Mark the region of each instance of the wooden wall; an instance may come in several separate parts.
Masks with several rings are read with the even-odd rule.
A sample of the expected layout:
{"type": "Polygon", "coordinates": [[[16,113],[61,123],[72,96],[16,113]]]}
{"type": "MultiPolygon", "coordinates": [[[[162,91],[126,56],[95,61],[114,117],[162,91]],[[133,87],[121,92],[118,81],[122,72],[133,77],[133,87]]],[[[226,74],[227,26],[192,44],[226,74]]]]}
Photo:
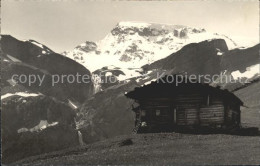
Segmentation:
{"type": "Polygon", "coordinates": [[[219,126],[224,125],[227,121],[230,123],[234,123],[232,119],[235,113],[239,114],[240,112],[238,111],[239,107],[234,109],[234,107],[225,107],[222,98],[212,95],[204,95],[197,93],[193,93],[191,94],[187,94],[179,95],[172,99],[162,98],[156,99],[144,100],[140,102],[141,109],[146,111],[146,116],[142,117],[142,121],[145,121],[149,123],[158,124],[163,124],[186,126],[219,126]],[[159,110],[163,110],[163,114],[160,116],[156,116],[156,112],[157,108],[159,110]],[[176,115],[174,112],[176,109],[176,115]],[[174,119],[175,114],[176,116],[174,119]]]}

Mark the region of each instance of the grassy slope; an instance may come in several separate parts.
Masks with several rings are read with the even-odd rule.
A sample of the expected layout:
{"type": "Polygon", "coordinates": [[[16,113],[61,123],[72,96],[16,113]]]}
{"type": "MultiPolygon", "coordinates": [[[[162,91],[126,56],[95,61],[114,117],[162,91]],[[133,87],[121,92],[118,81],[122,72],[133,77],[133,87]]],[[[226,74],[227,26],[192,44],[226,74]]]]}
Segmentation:
{"type": "Polygon", "coordinates": [[[24,163],[37,164],[44,164],[48,165],[53,164],[160,164],[229,164],[259,164],[260,146],[259,137],[238,136],[224,135],[190,135],[174,133],[163,134],[147,134],[128,136],[122,136],[88,145],[84,147],[64,152],[59,152],[32,158],[26,160],[24,163]],[[133,145],[120,146],[121,142],[129,137],[132,138],[133,145]]]}
{"type": "Polygon", "coordinates": [[[249,86],[239,90],[234,93],[245,103],[243,104],[249,108],[243,107],[242,106],[241,113],[241,121],[243,126],[256,127],[260,128],[260,80],[259,82],[253,83],[253,84],[249,86]]]}
{"type": "MultiPolygon", "coordinates": [[[[51,153],[26,159],[19,162],[23,163],[38,164],[110,164],[183,164],[240,164],[260,164],[260,136],[242,136],[218,134],[204,135],[195,135],[172,133],[162,133],[160,134],[142,134],[127,136],[120,136],[115,138],[102,141],[79,148],[69,149],[65,151],[51,153]],[[121,142],[131,138],[130,145],[120,146],[121,142]]],[[[236,92],[235,92],[244,102],[249,108],[242,108],[242,124],[245,126],[260,127],[260,82],[258,82],[236,92]]]]}

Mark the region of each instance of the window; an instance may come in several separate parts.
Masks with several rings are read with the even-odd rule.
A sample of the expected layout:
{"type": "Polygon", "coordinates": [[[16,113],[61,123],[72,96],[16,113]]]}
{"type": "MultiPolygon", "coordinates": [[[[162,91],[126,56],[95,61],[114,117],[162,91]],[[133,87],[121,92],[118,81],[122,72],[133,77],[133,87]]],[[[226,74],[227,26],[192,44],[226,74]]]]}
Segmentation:
{"type": "Polygon", "coordinates": [[[208,107],[210,104],[210,95],[207,95],[207,103],[206,103],[208,107]]]}
{"type": "Polygon", "coordinates": [[[158,116],[162,113],[161,112],[160,110],[156,110],[156,116],[158,116]]]}
{"type": "Polygon", "coordinates": [[[141,116],[146,116],[146,111],[144,110],[141,111],[141,116]]]}

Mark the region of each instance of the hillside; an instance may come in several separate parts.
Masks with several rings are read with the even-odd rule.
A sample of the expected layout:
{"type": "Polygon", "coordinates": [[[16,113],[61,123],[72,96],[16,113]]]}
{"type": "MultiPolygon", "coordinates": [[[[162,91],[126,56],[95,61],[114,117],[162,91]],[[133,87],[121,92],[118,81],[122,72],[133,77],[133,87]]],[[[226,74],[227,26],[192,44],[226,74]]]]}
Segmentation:
{"type": "Polygon", "coordinates": [[[99,142],[86,146],[65,151],[34,157],[18,162],[19,163],[36,165],[37,164],[69,164],[74,165],[79,164],[102,164],[106,165],[111,164],[151,164],[155,165],[162,164],[183,164],[187,165],[194,164],[198,165],[206,164],[215,165],[219,164],[223,165],[228,164],[236,164],[240,165],[247,164],[258,164],[259,160],[256,156],[260,156],[259,141],[259,137],[238,136],[217,134],[215,135],[190,135],[174,133],[160,133],[156,134],[144,134],[128,136],[122,136],[99,142]]]}
{"type": "Polygon", "coordinates": [[[243,107],[241,108],[242,114],[242,125],[245,126],[252,127],[256,127],[260,128],[260,87],[260,81],[253,83],[250,85],[244,88],[234,92],[244,103],[245,107],[243,107]]]}
{"type": "Polygon", "coordinates": [[[40,87],[38,82],[34,82],[33,84],[29,85],[27,80],[25,83],[20,83],[18,84],[27,88],[25,89],[31,90],[42,93],[46,95],[55,97],[61,100],[65,100],[70,99],[77,102],[82,102],[90,96],[92,95],[93,87],[92,81],[88,84],[78,83],[76,81],[72,82],[72,83],[66,80],[62,82],[61,78],[56,85],[52,85],[52,79],[55,75],[60,77],[63,75],[67,76],[70,75],[76,76],[77,73],[81,75],[85,75],[92,76],[88,69],[76,62],[68,58],[54,52],[44,45],[32,40],[25,41],[21,41],[9,35],[1,35],[1,56],[3,60],[2,68],[3,68],[3,88],[11,85],[8,82],[14,74],[21,75],[25,75],[28,77],[31,75],[41,76],[41,77],[45,76],[47,78],[43,80],[43,82],[40,87]]]}
{"type": "MultiPolygon", "coordinates": [[[[81,147],[73,148],[61,151],[33,157],[22,160],[16,163],[31,164],[98,164],[156,164],[154,165],[163,164],[204,165],[229,165],[227,164],[243,165],[248,164],[253,165],[259,163],[260,149],[259,150],[260,142],[259,143],[260,133],[255,136],[246,135],[212,134],[198,134],[164,133],[158,133],[156,134],[143,134],[119,136],[101,141],[81,147]]],[[[236,95],[241,98],[248,108],[243,108],[241,113],[242,127],[256,127],[260,128],[259,117],[260,119],[260,114],[259,110],[260,106],[259,100],[260,96],[260,82],[257,82],[235,92],[236,95]]]]}
{"type": "Polygon", "coordinates": [[[91,76],[91,74],[85,67],[70,59],[54,52],[48,47],[33,40],[21,41],[9,35],[1,35],[1,50],[0,54],[1,58],[1,103],[2,109],[1,113],[2,121],[1,129],[2,135],[2,159],[3,163],[9,163],[31,156],[79,145],[78,137],[78,133],[74,119],[76,115],[75,109],[76,105],[84,101],[92,95],[93,89],[92,81],[87,84],[80,84],[76,82],[71,83],[67,82],[58,82],[53,86],[53,75],[74,75],[78,74],[91,76]],[[12,77],[16,75],[18,77],[12,77]]]}

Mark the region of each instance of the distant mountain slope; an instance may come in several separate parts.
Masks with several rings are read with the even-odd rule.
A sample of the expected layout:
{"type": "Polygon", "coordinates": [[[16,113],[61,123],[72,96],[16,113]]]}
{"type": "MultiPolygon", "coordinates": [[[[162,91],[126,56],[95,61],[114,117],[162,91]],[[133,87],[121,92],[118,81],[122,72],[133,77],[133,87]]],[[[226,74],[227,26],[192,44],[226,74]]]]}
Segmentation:
{"type": "MultiPolygon", "coordinates": [[[[38,91],[44,94],[60,98],[68,98],[69,95],[72,100],[79,102],[82,102],[93,94],[93,84],[91,81],[87,84],[88,83],[78,83],[75,81],[71,83],[65,78],[62,84],[61,78],[56,85],[57,89],[55,90],[56,87],[52,87],[52,83],[50,79],[51,76],[58,75],[60,79],[62,75],[68,76],[69,75],[76,77],[77,73],[81,75],[87,75],[91,77],[91,73],[84,67],[74,61],[59,54],[55,53],[45,46],[35,41],[31,40],[23,42],[18,40],[11,36],[7,35],[1,35],[1,43],[2,55],[1,55],[4,59],[3,67],[5,72],[11,72],[4,74],[4,82],[10,79],[13,74],[24,74],[28,76],[33,73],[36,74],[45,75],[49,76],[49,78],[42,87],[38,87],[38,91]]],[[[30,88],[27,84],[27,88],[31,89],[30,88]]]]}
{"type": "Polygon", "coordinates": [[[243,73],[244,72],[246,71],[246,68],[260,63],[259,50],[260,52],[260,44],[258,44],[249,48],[243,49],[234,49],[227,52],[222,56],[221,61],[221,70],[235,71],[238,70],[243,73]]]}
{"type": "Polygon", "coordinates": [[[173,74],[174,73],[176,74],[182,72],[186,72],[189,74],[199,74],[203,75],[208,74],[212,75],[215,74],[220,74],[220,62],[221,56],[218,56],[219,52],[227,52],[228,50],[225,40],[221,39],[216,39],[214,40],[208,41],[204,41],[199,43],[195,43],[189,44],[185,46],[180,50],[175,53],[173,53],[167,57],[163,59],[157,61],[149,65],[149,64],[142,67],[145,71],[160,69],[167,70],[171,70],[173,74]]]}
{"type": "Polygon", "coordinates": [[[1,104],[2,108],[1,112],[2,122],[1,128],[2,134],[2,162],[6,164],[19,160],[26,157],[79,145],[78,133],[74,119],[76,115],[75,109],[77,108],[77,105],[83,102],[91,96],[93,92],[93,85],[92,81],[82,84],[75,82],[70,83],[66,81],[59,81],[53,87],[51,78],[55,75],[74,75],[79,74],[91,77],[91,73],[83,66],[72,60],[54,52],[47,47],[33,40],[24,41],[20,41],[9,35],[1,35],[1,48],[0,52],[1,60],[1,104]],[[35,76],[44,78],[42,82],[38,79],[30,84],[28,78],[35,76]],[[15,75],[24,77],[20,81],[16,78],[11,78],[15,75]]]}
{"type": "Polygon", "coordinates": [[[260,82],[259,80],[245,87],[234,92],[234,94],[238,96],[244,103],[245,107],[242,107],[242,124],[243,126],[256,127],[260,128],[260,86],[260,82]]]}
{"type": "Polygon", "coordinates": [[[184,73],[203,76],[208,75],[212,76],[215,75],[215,79],[212,79],[212,85],[217,85],[222,87],[226,89],[233,90],[242,86],[260,77],[260,62],[259,57],[260,43],[252,47],[240,49],[228,50],[225,41],[222,39],[215,39],[217,40],[205,41],[198,43],[192,43],[185,46],[179,51],[176,52],[167,57],[157,61],[149,65],[144,65],[142,68],[145,73],[153,74],[157,72],[161,73],[172,74],[184,73]]]}

